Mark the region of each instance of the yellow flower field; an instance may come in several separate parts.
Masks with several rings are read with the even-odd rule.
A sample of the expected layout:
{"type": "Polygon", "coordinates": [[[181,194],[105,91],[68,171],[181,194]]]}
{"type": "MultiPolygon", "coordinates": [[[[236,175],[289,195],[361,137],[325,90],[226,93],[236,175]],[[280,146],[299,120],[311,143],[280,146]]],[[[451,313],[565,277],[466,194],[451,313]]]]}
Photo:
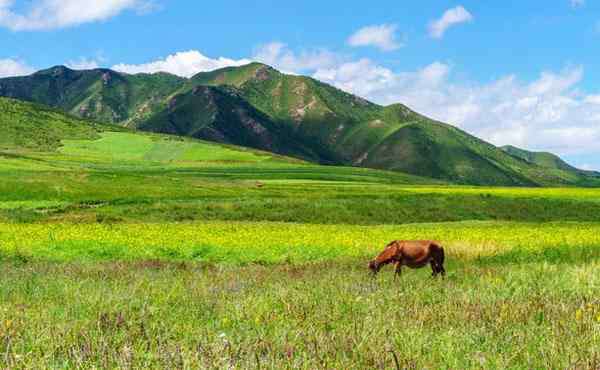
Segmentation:
{"type": "Polygon", "coordinates": [[[43,259],[66,260],[83,258],[102,259],[108,258],[141,259],[163,258],[170,259],[190,259],[199,261],[241,263],[256,262],[300,262],[324,260],[341,257],[364,257],[380,250],[387,242],[397,239],[436,239],[446,247],[448,255],[460,258],[472,258],[495,255],[512,251],[524,253],[557,248],[577,248],[585,250],[586,246],[600,246],[600,223],[558,223],[536,224],[500,222],[471,222],[377,226],[319,225],[284,223],[238,222],[209,222],[204,223],[136,224],[0,224],[0,253],[8,255],[16,253],[43,259]]]}

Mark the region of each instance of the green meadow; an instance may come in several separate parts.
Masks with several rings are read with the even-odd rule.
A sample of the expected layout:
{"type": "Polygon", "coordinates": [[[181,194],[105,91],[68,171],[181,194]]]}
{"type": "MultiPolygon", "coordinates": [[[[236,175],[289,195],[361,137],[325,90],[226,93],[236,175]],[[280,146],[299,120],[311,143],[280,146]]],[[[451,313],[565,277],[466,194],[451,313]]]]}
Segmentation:
{"type": "Polygon", "coordinates": [[[496,188],[456,186],[404,174],[356,168],[320,166],[261,152],[173,137],[117,131],[107,131],[63,141],[56,149],[35,150],[6,146],[0,153],[0,365],[7,368],[359,368],[599,368],[600,362],[600,190],[571,188],[496,188]],[[432,280],[428,270],[406,270],[396,282],[389,268],[374,279],[368,273],[366,263],[392,239],[438,239],[446,249],[448,277],[432,280]]]}

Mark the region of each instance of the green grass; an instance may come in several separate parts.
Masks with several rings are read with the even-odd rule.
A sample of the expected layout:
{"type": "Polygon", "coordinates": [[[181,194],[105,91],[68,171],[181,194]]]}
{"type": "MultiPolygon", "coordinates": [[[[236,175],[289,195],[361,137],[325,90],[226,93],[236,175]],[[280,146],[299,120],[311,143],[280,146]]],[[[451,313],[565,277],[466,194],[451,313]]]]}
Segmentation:
{"type": "Polygon", "coordinates": [[[69,117],[57,111],[37,105],[4,98],[0,98],[0,150],[25,148],[43,150],[53,150],[59,147],[62,140],[67,138],[78,139],[88,139],[98,138],[98,131],[109,128],[104,126],[90,122],[84,122],[79,119],[69,117]]]}
{"type": "Polygon", "coordinates": [[[197,142],[174,138],[137,134],[125,132],[120,133],[114,132],[103,132],[99,140],[64,140],[60,152],[71,158],[79,158],[92,159],[96,161],[136,161],[163,162],[167,163],[176,162],[184,163],[189,162],[241,162],[255,163],[270,159],[274,156],[269,154],[250,151],[244,151],[238,148],[234,149],[214,144],[201,144],[197,142]]]}
{"type": "Polygon", "coordinates": [[[40,120],[28,145],[21,145],[13,135],[0,154],[0,368],[357,368],[598,368],[600,362],[600,190],[569,188],[506,188],[453,186],[399,173],[347,167],[317,166],[267,153],[173,137],[110,130],[103,126],[87,132],[82,121],[53,121],[45,127],[40,120]],[[447,250],[447,279],[433,281],[428,270],[406,270],[397,282],[388,268],[375,280],[367,272],[366,263],[391,239],[438,239],[447,250]],[[58,140],[64,128],[67,140],[58,140]]]}
{"type": "Polygon", "coordinates": [[[233,368],[396,368],[396,360],[400,368],[596,368],[600,363],[599,239],[600,224],[461,224],[365,227],[219,223],[215,224],[98,226],[94,225],[0,225],[3,245],[11,244],[0,265],[0,349],[7,367],[34,368],[38,367],[233,368]],[[447,279],[432,281],[427,270],[406,270],[399,281],[393,281],[391,270],[385,269],[376,280],[367,275],[366,260],[382,246],[377,244],[392,237],[440,237],[447,249],[447,279]],[[188,254],[196,244],[195,255],[188,254]]]}

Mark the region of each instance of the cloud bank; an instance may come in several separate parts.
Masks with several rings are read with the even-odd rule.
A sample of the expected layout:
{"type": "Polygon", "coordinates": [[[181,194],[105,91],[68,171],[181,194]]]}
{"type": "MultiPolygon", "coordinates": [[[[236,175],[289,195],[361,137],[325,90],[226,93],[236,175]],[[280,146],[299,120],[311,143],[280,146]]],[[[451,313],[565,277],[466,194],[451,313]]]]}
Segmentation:
{"type": "Polygon", "coordinates": [[[28,75],[36,71],[33,68],[22,62],[16,60],[10,59],[0,59],[0,78],[18,76],[28,75]]]}
{"type": "Polygon", "coordinates": [[[234,66],[238,66],[250,63],[251,59],[244,59],[236,60],[222,57],[215,59],[210,58],[195,50],[180,52],[168,56],[163,59],[143,64],[133,65],[135,64],[118,64],[112,67],[113,70],[131,74],[140,73],[147,73],[166,72],[183,77],[190,77],[200,72],[204,72],[226,67],[234,66]]]}
{"type": "Polygon", "coordinates": [[[96,0],[92,1],[80,0],[33,0],[26,10],[14,11],[16,0],[0,0],[0,26],[16,31],[31,31],[57,29],[93,22],[107,20],[127,10],[133,10],[142,13],[152,10],[155,6],[154,2],[147,0],[96,0]]]}

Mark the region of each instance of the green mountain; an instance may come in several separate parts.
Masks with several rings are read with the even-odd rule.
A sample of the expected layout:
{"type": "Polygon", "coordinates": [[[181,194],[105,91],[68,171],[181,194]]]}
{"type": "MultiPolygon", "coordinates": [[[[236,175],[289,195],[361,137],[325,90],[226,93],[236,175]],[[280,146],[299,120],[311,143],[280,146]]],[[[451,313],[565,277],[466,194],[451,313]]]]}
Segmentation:
{"type": "Polygon", "coordinates": [[[553,171],[566,171],[564,172],[579,174],[587,180],[600,178],[600,172],[583,170],[577,168],[569,164],[556,155],[548,152],[538,152],[528,151],[511,145],[500,147],[507,153],[513,156],[526,161],[530,163],[547,169],[553,171]]]}
{"type": "Polygon", "coordinates": [[[180,135],[256,148],[320,163],[355,166],[397,171],[464,184],[486,185],[535,186],[596,184],[594,175],[566,166],[550,167],[496,147],[450,125],[434,121],[414,112],[402,105],[380,106],[308,77],[287,75],[263,64],[253,63],[242,67],[232,67],[204,73],[185,79],[162,73],[154,74],[129,75],[102,69],[87,71],[73,71],[63,67],[56,67],[25,77],[0,79],[0,95],[47,104],[78,116],[150,131],[180,135]]]}
{"type": "Polygon", "coordinates": [[[539,166],[547,168],[563,170],[568,171],[577,171],[579,170],[570,165],[556,155],[546,152],[534,152],[521,149],[511,145],[501,147],[501,149],[510,154],[516,157],[524,160],[530,163],[535,164],[539,166]]]}
{"type": "Polygon", "coordinates": [[[135,126],[136,123],[144,120],[165,107],[165,100],[181,86],[186,80],[166,73],[129,75],[116,72],[106,69],[98,69],[86,71],[75,71],[63,66],[58,66],[23,77],[9,78],[0,79],[0,96],[35,102],[57,108],[83,118],[88,118],[109,123],[116,123],[126,126],[135,126]]]}

